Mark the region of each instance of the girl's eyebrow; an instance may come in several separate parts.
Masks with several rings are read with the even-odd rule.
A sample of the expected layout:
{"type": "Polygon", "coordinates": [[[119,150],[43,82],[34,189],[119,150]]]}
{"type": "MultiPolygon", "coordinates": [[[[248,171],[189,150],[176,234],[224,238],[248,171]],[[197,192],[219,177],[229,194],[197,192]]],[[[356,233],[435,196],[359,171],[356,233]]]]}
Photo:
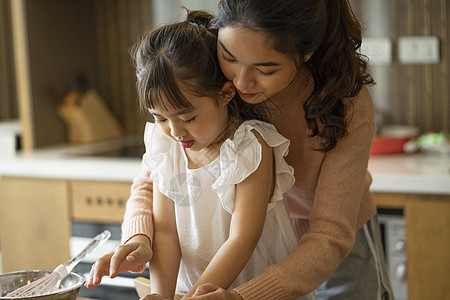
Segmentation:
{"type": "MultiPolygon", "coordinates": [[[[183,109],[169,116],[170,117],[178,116],[180,115],[189,113],[195,109],[193,108],[186,108],[184,109],[183,109]]],[[[163,116],[154,112],[149,109],[150,114],[152,114],[154,116],[163,117],[163,116]]]]}
{"type": "MultiPolygon", "coordinates": [[[[272,62],[268,61],[270,62],[253,63],[251,64],[254,66],[280,66],[280,64],[276,62],[272,62]]],[[[236,57],[227,49],[223,43],[220,40],[218,41],[221,48],[229,55],[234,58],[236,57]]]]}

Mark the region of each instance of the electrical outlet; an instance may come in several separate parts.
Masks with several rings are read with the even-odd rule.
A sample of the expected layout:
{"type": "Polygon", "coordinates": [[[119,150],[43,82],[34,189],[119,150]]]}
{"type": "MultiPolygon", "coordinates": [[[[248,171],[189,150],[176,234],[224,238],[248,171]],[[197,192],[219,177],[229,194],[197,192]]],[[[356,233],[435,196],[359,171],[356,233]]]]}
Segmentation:
{"type": "Polygon", "coordinates": [[[437,36],[403,36],[398,38],[398,56],[400,63],[405,64],[436,64],[440,62],[439,53],[439,40],[437,36]]]}
{"type": "Polygon", "coordinates": [[[367,56],[369,60],[369,65],[388,65],[392,63],[392,43],[390,39],[386,37],[364,37],[362,41],[361,49],[361,53],[367,56]]]}

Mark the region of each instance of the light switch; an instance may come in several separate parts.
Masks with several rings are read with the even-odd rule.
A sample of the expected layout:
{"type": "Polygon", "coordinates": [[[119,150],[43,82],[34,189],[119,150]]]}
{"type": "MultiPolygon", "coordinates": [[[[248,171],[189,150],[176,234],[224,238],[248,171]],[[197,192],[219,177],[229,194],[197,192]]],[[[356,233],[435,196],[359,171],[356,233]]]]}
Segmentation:
{"type": "Polygon", "coordinates": [[[436,64],[440,62],[439,55],[439,40],[437,36],[403,36],[398,38],[398,56],[400,63],[405,64],[436,64]]]}
{"type": "Polygon", "coordinates": [[[369,60],[369,65],[388,65],[392,63],[392,44],[391,40],[387,37],[364,37],[362,41],[361,49],[361,53],[367,56],[369,60]]]}

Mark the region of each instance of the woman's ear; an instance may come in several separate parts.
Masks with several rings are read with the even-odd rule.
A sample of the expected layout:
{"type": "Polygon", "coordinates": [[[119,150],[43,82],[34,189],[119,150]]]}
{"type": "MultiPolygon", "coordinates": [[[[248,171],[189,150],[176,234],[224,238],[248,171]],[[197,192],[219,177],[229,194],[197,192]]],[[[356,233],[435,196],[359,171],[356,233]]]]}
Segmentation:
{"type": "Polygon", "coordinates": [[[304,57],[303,63],[304,62],[310,61],[309,60],[314,53],[315,52],[313,52],[306,54],[304,57]]]}
{"type": "Polygon", "coordinates": [[[229,103],[232,100],[236,93],[234,85],[231,81],[227,81],[223,86],[219,94],[221,103],[222,103],[225,105],[229,103]]]}

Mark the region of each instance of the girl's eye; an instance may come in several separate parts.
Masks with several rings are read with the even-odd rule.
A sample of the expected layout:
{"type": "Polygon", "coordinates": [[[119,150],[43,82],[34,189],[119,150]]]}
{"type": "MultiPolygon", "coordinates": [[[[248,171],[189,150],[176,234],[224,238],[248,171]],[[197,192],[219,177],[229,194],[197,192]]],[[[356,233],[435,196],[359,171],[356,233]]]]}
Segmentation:
{"type": "Polygon", "coordinates": [[[223,60],[230,63],[235,62],[235,60],[227,58],[226,56],[222,54],[222,56],[223,60]]]}
{"type": "Polygon", "coordinates": [[[167,120],[165,119],[156,119],[154,120],[158,123],[163,123],[167,120]]]}
{"type": "Polygon", "coordinates": [[[188,120],[180,120],[183,122],[181,123],[188,124],[195,120],[196,117],[194,117],[188,120]]]}

